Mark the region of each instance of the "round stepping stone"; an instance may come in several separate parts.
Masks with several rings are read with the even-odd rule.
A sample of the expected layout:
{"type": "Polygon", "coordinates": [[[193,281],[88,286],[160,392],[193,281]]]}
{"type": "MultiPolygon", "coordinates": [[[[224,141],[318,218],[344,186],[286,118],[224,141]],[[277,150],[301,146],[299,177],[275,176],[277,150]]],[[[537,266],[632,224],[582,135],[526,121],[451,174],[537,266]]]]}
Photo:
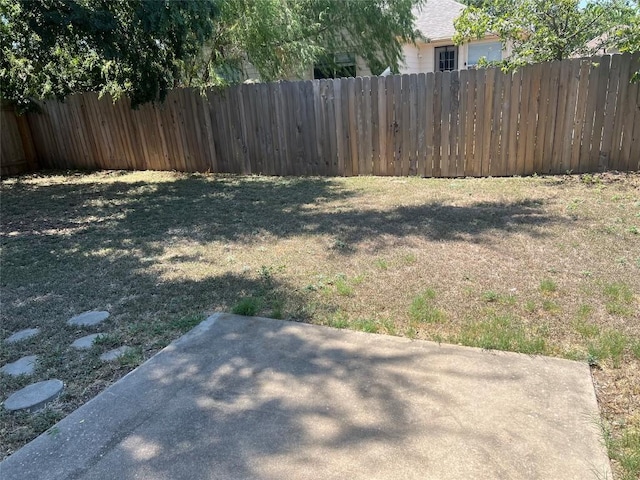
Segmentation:
{"type": "Polygon", "coordinates": [[[63,382],[57,379],[53,379],[32,384],[12,394],[4,403],[4,407],[9,411],[26,410],[30,412],[34,412],[45,407],[47,403],[57,398],[64,388],[63,382]]]}
{"type": "Polygon", "coordinates": [[[133,349],[128,346],[122,346],[104,353],[100,357],[101,360],[106,362],[115,360],[121,357],[133,349]]]}
{"type": "Polygon", "coordinates": [[[105,320],[110,316],[109,312],[103,311],[88,311],[73,317],[68,322],[69,325],[82,326],[93,326],[99,324],[105,320]]]}
{"type": "Polygon", "coordinates": [[[0,369],[0,371],[11,376],[28,375],[32,374],[34,370],[37,359],[37,356],[34,355],[30,356],[25,356],[14,362],[7,364],[0,369]]]}
{"type": "Polygon", "coordinates": [[[92,334],[76,339],[71,345],[74,349],[83,350],[90,349],[93,345],[97,337],[105,333],[96,333],[92,334]]]}
{"type": "Polygon", "coordinates": [[[15,343],[32,337],[40,333],[40,328],[31,328],[29,329],[25,329],[17,332],[13,334],[5,340],[5,343],[15,343]]]}

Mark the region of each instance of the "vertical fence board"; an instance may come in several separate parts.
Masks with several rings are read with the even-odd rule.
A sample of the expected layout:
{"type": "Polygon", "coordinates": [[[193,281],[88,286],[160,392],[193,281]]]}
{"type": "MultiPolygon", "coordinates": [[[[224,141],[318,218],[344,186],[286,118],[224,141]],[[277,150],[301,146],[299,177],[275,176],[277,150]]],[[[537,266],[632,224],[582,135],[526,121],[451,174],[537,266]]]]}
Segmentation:
{"type": "Polygon", "coordinates": [[[371,174],[375,175],[379,175],[380,166],[379,168],[380,159],[379,148],[380,147],[379,140],[379,97],[378,93],[379,89],[379,77],[374,76],[370,78],[371,84],[370,90],[371,106],[371,114],[370,118],[371,130],[372,152],[372,170],[371,174]]]}
{"type": "Polygon", "coordinates": [[[426,160],[426,114],[427,110],[426,99],[426,77],[424,73],[417,74],[416,87],[416,125],[415,123],[417,145],[415,174],[420,176],[424,175],[424,164],[426,160]]]}
{"type": "Polygon", "coordinates": [[[582,143],[582,135],[585,123],[585,117],[589,79],[590,61],[587,59],[580,59],[579,79],[576,87],[578,90],[576,105],[576,109],[573,121],[572,146],[571,147],[569,169],[574,173],[579,171],[580,167],[580,154],[582,143]]]}
{"type": "Polygon", "coordinates": [[[496,175],[504,176],[509,174],[508,165],[509,143],[511,139],[510,136],[511,131],[510,112],[512,108],[511,94],[512,88],[512,73],[503,74],[503,93],[501,119],[500,151],[499,164],[496,175]]]}
{"type": "Polygon", "coordinates": [[[550,81],[548,94],[547,119],[545,122],[545,140],[543,162],[543,173],[547,174],[555,172],[555,159],[553,155],[553,148],[555,140],[555,132],[558,108],[558,97],[560,81],[560,61],[552,61],[549,67],[549,73],[550,81]]]}
{"type": "Polygon", "coordinates": [[[350,173],[353,175],[359,175],[359,162],[358,139],[358,133],[356,121],[356,97],[355,78],[350,78],[347,80],[348,94],[349,128],[351,161],[352,168],[350,173]]]}
{"type": "MultiPolygon", "coordinates": [[[[506,152],[507,158],[505,163],[508,174],[512,174],[518,171],[518,157],[517,159],[519,140],[519,123],[520,103],[521,87],[522,71],[517,71],[511,76],[509,99],[510,99],[508,125],[508,138],[506,152]]],[[[530,133],[534,133],[533,129],[530,133]]]]}
{"type": "Polygon", "coordinates": [[[334,127],[336,135],[337,167],[335,175],[345,175],[345,164],[346,152],[345,154],[346,139],[344,135],[343,120],[342,111],[343,107],[342,90],[343,82],[339,79],[333,81],[334,107],[334,127]]]}
{"type": "Polygon", "coordinates": [[[417,80],[418,78],[416,74],[411,74],[409,77],[408,89],[409,87],[409,104],[404,107],[409,110],[409,140],[408,163],[408,175],[417,175],[417,162],[418,140],[418,129],[417,120],[418,116],[417,111],[417,80]]]}
{"type": "Polygon", "coordinates": [[[457,172],[457,176],[465,176],[466,141],[467,137],[466,132],[467,124],[466,120],[468,116],[467,110],[468,106],[468,98],[467,94],[469,86],[468,83],[469,70],[462,70],[459,74],[459,113],[458,136],[457,172]]]}
{"type": "Polygon", "coordinates": [[[561,170],[566,172],[571,170],[571,154],[574,135],[574,120],[576,116],[577,106],[577,100],[579,92],[581,60],[579,59],[571,60],[568,69],[569,72],[567,82],[567,99],[561,136],[562,138],[561,149],[559,150],[560,160],[562,164],[561,170]]]}
{"type": "Polygon", "coordinates": [[[451,119],[451,79],[452,73],[449,71],[442,72],[441,99],[441,125],[440,148],[441,153],[440,162],[440,175],[446,177],[452,176],[452,170],[455,171],[455,167],[451,169],[450,139],[451,119]]]}
{"type": "Polygon", "coordinates": [[[442,152],[441,148],[442,144],[442,127],[443,103],[442,96],[443,72],[436,72],[434,75],[433,100],[433,123],[434,127],[433,136],[433,159],[432,176],[439,177],[442,175],[442,166],[441,162],[442,156],[442,152]]]}
{"type": "Polygon", "coordinates": [[[600,163],[600,149],[602,138],[602,132],[604,124],[606,99],[611,56],[603,56],[600,62],[597,100],[595,114],[594,125],[591,137],[591,144],[589,160],[589,167],[590,171],[598,171],[600,163]]]}
{"type": "Polygon", "coordinates": [[[435,75],[432,73],[428,73],[425,78],[425,86],[426,90],[425,95],[425,147],[426,155],[422,174],[426,177],[433,177],[434,144],[434,127],[435,123],[434,114],[434,87],[435,75]]]}
{"type": "Polygon", "coordinates": [[[475,111],[474,160],[472,169],[470,175],[478,177],[482,175],[482,166],[484,151],[484,131],[486,127],[485,120],[485,89],[487,78],[487,69],[476,70],[476,92],[475,111]]]}
{"type": "Polygon", "coordinates": [[[558,93],[556,105],[556,114],[555,127],[553,137],[553,143],[551,148],[554,167],[555,173],[563,173],[567,170],[563,168],[563,162],[562,155],[563,145],[565,141],[564,130],[564,124],[568,100],[568,86],[571,69],[571,61],[566,62],[560,62],[558,80],[558,93]]]}
{"type": "Polygon", "coordinates": [[[402,115],[403,107],[402,103],[403,99],[402,76],[398,75],[393,75],[394,85],[394,128],[393,132],[394,136],[394,147],[393,170],[395,176],[402,176],[402,164],[401,160],[402,156],[402,129],[404,128],[402,115]]]}
{"type": "Polygon", "coordinates": [[[327,128],[329,143],[329,148],[330,156],[328,164],[328,170],[325,170],[324,175],[338,175],[338,170],[337,133],[335,125],[335,107],[334,84],[334,80],[327,80],[327,95],[325,100],[327,104],[326,115],[327,113],[327,128]]]}
{"type": "Polygon", "coordinates": [[[449,136],[449,146],[451,163],[450,170],[451,176],[463,176],[463,169],[461,162],[459,145],[460,139],[459,134],[460,112],[460,85],[459,72],[454,70],[451,74],[451,109],[450,120],[451,126],[449,136]]]}
{"type": "Polygon", "coordinates": [[[500,147],[502,131],[501,122],[502,109],[504,92],[504,74],[495,69],[495,79],[493,85],[493,100],[491,120],[491,131],[489,155],[489,172],[491,176],[499,176],[501,171],[500,156],[500,147]]]}
{"type": "Polygon", "coordinates": [[[402,102],[401,104],[402,110],[400,126],[401,134],[401,145],[400,149],[401,155],[401,176],[406,176],[410,175],[411,128],[412,128],[410,116],[411,105],[410,104],[410,85],[411,75],[401,75],[402,83],[402,102]]]}
{"type": "MultiPolygon", "coordinates": [[[[637,169],[638,157],[633,158],[631,155],[632,150],[638,150],[632,148],[636,142],[640,142],[640,132],[638,131],[640,126],[640,82],[629,85],[627,93],[628,97],[627,107],[625,110],[625,124],[622,132],[622,136],[620,158],[620,164],[624,170],[633,170],[637,169]]],[[[632,67],[634,72],[637,67],[632,67]]]]}
{"type": "Polygon", "coordinates": [[[496,68],[491,68],[486,71],[486,84],[484,90],[484,115],[483,144],[482,142],[483,149],[482,154],[481,175],[486,176],[490,175],[490,161],[491,145],[492,127],[493,105],[494,89],[490,87],[495,84],[496,72],[496,68]]]}
{"type": "Polygon", "coordinates": [[[617,98],[620,85],[621,55],[616,55],[611,57],[608,84],[606,92],[606,102],[604,110],[604,119],[601,144],[599,151],[599,161],[598,168],[603,171],[608,169],[610,164],[611,148],[615,119],[617,98]]]}
{"type": "Polygon", "coordinates": [[[371,88],[371,77],[362,77],[362,97],[363,101],[362,106],[362,127],[364,130],[364,135],[360,138],[364,140],[363,147],[365,175],[371,175],[373,172],[372,155],[372,127],[371,88]]]}
{"type": "Polygon", "coordinates": [[[635,101],[632,105],[635,107],[634,126],[630,140],[628,160],[625,165],[625,170],[640,171],[640,83],[634,84],[635,90],[635,101]]]}
{"type": "Polygon", "coordinates": [[[358,161],[358,175],[367,175],[365,153],[364,126],[363,109],[364,111],[363,98],[363,87],[362,83],[363,81],[362,77],[356,77],[355,82],[355,101],[356,127],[355,131],[357,135],[358,161]]]}
{"type": "Polygon", "coordinates": [[[579,162],[578,171],[581,173],[588,172],[590,167],[589,156],[590,158],[591,138],[594,128],[594,118],[596,114],[596,106],[598,90],[599,76],[599,63],[593,57],[590,61],[590,66],[588,86],[587,99],[582,141],[579,157],[579,162]]]}
{"type": "Polygon", "coordinates": [[[475,176],[475,163],[474,140],[476,136],[475,130],[476,104],[476,96],[477,70],[473,69],[465,72],[467,77],[466,86],[466,116],[464,117],[465,129],[465,135],[464,139],[465,145],[465,153],[463,158],[464,164],[464,176],[475,176]]]}

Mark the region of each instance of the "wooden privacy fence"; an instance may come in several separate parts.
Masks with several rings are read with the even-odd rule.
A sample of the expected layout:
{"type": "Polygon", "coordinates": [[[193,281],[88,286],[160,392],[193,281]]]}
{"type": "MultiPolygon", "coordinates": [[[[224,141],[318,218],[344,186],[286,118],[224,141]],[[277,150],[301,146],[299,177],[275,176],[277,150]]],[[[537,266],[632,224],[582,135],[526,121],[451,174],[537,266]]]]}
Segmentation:
{"type": "Polygon", "coordinates": [[[73,95],[64,102],[43,102],[42,113],[27,116],[39,162],[44,166],[59,168],[176,170],[283,175],[417,175],[429,177],[529,175],[535,173],[595,172],[610,169],[625,171],[640,169],[640,85],[628,82],[640,62],[638,56],[616,55],[532,65],[510,75],[493,69],[394,76],[237,85],[224,90],[197,91],[190,89],[173,90],[164,104],[131,109],[127,100],[115,102],[92,93],[73,95]]]}

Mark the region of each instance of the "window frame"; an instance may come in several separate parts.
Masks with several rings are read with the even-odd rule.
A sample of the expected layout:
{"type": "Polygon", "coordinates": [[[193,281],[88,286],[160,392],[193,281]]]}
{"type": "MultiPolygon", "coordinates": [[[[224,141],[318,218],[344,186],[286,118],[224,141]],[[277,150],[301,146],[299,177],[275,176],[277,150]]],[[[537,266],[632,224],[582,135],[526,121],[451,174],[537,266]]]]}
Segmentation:
{"type": "Polygon", "coordinates": [[[357,75],[357,62],[356,55],[351,53],[337,53],[319,61],[313,65],[313,79],[330,79],[356,77],[357,75]]]}
{"type": "MultiPolygon", "coordinates": [[[[504,47],[500,41],[496,40],[491,42],[473,43],[469,43],[467,47],[467,59],[466,64],[467,68],[477,68],[478,62],[471,63],[470,58],[470,49],[475,48],[484,47],[497,45],[501,48],[499,50],[500,54],[500,58],[497,62],[503,59],[503,55],[504,47]]],[[[488,58],[488,55],[482,55],[478,57],[479,61],[482,58],[488,58]]],[[[488,60],[491,61],[495,61],[497,60],[488,60]]]]}

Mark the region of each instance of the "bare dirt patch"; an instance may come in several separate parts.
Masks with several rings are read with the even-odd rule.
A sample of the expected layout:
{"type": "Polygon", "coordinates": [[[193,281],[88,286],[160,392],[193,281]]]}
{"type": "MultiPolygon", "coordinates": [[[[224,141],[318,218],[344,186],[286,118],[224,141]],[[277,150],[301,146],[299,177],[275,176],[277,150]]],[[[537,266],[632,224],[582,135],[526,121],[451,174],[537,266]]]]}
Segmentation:
{"type": "Polygon", "coordinates": [[[632,478],[640,473],[640,412],[640,175],[613,175],[487,179],[350,178],[342,179],[215,176],[141,172],[103,172],[92,174],[66,174],[23,177],[2,181],[2,274],[0,339],[24,328],[41,327],[41,335],[20,343],[0,346],[0,365],[26,355],[39,355],[42,360],[31,378],[0,376],[0,400],[31,382],[55,377],[64,380],[67,389],[56,405],[37,415],[0,413],[0,459],[14,451],[204,318],[204,312],[230,310],[339,327],[575,359],[591,363],[617,477],[632,478]],[[89,351],[76,351],[70,343],[94,330],[68,326],[65,321],[80,312],[107,309],[112,315],[99,329],[108,334],[89,351]],[[133,353],[109,365],[99,361],[99,354],[124,344],[134,347],[133,353]]]}

